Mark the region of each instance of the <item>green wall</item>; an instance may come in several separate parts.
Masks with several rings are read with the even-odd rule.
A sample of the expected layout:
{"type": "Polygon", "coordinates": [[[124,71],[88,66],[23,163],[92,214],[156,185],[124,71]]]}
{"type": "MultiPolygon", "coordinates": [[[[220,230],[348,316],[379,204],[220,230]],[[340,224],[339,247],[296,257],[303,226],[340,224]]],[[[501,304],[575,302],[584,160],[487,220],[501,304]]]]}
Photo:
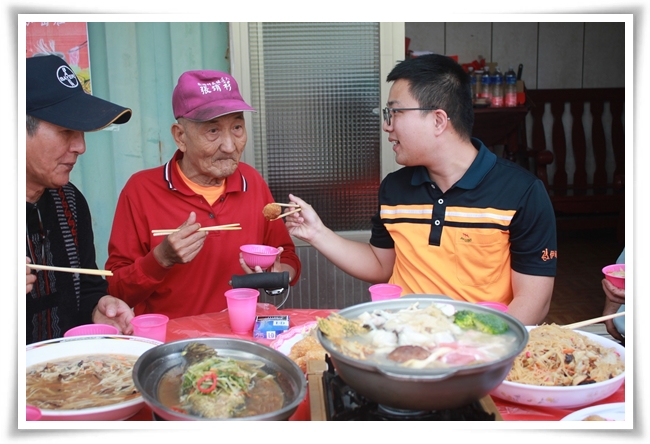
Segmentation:
{"type": "Polygon", "coordinates": [[[92,89],[93,95],[133,109],[133,115],[129,123],[86,135],[87,150],[79,159],[71,175],[71,181],[81,189],[89,203],[92,215],[98,268],[103,268],[108,255],[107,250],[117,199],[122,188],[130,176],[137,171],[161,165],[171,158],[176,148],[169,129],[174,120],[171,107],[171,94],[178,78],[186,70],[209,69],[230,72],[228,23],[172,23],[140,22],[136,23],[92,22],[88,25],[92,89]]]}

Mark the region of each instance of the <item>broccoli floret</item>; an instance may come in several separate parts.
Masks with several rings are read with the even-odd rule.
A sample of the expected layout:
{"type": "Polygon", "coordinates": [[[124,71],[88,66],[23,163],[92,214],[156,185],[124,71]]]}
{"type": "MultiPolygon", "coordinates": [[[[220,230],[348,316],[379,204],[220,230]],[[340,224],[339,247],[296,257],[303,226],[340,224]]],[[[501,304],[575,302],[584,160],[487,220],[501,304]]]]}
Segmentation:
{"type": "Polygon", "coordinates": [[[468,310],[460,310],[454,314],[454,323],[465,329],[474,329],[493,335],[505,333],[509,328],[506,322],[496,315],[488,313],[479,313],[468,310]]]}
{"type": "Polygon", "coordinates": [[[462,328],[467,329],[474,329],[474,317],[475,313],[471,311],[467,310],[460,310],[455,313],[454,318],[454,323],[462,328]]]}

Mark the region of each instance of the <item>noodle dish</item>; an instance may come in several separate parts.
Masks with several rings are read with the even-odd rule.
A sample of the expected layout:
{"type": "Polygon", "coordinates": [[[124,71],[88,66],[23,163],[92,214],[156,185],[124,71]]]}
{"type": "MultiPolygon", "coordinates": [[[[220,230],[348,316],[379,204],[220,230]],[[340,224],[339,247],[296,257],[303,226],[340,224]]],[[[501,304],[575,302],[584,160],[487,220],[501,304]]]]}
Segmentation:
{"type": "Polygon", "coordinates": [[[119,335],[99,335],[61,338],[30,344],[26,350],[26,404],[38,407],[42,411],[41,421],[101,421],[124,420],[138,412],[144,404],[143,400],[133,381],[132,370],[140,355],[162,343],[151,339],[119,335]]]}
{"type": "Polygon", "coordinates": [[[625,374],[625,348],[616,342],[604,337],[584,331],[566,329],[554,324],[529,327],[529,341],[525,348],[516,358],[510,371],[503,383],[490,394],[518,404],[560,408],[573,408],[585,406],[603,399],[615,393],[624,382],[625,374]]]}

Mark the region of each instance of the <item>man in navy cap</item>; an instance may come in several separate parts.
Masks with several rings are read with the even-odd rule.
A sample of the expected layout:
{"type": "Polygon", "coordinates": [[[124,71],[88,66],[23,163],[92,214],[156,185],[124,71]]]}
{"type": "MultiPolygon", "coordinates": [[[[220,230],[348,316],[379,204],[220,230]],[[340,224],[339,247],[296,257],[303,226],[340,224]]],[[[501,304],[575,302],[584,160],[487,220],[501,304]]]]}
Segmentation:
{"type": "Polygon", "coordinates": [[[26,225],[27,277],[26,281],[27,343],[62,337],[69,328],[88,323],[105,323],[115,325],[124,334],[132,333],[130,321],[133,316],[132,310],[125,302],[107,294],[107,283],[101,276],[48,270],[31,270],[29,264],[74,268],[96,269],[95,250],[89,208],[84,196],[68,179],[79,155],[85,152],[84,132],[97,131],[110,125],[126,123],[131,117],[131,110],[85,93],[78,79],[68,64],[58,56],[46,55],[26,59],[26,225]]]}

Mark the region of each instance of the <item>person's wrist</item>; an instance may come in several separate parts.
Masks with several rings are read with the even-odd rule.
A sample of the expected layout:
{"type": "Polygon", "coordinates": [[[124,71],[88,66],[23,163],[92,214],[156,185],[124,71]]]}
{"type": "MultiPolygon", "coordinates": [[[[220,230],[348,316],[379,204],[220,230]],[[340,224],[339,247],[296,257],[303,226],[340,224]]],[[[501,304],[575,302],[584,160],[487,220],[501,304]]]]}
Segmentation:
{"type": "MultiPolygon", "coordinates": [[[[155,258],[159,265],[165,268],[171,268],[173,264],[173,262],[167,260],[165,255],[164,255],[162,251],[162,243],[160,244],[154,248],[153,253],[154,258],[155,258]]],[[[162,242],[166,242],[166,239],[165,241],[162,242]]]]}

